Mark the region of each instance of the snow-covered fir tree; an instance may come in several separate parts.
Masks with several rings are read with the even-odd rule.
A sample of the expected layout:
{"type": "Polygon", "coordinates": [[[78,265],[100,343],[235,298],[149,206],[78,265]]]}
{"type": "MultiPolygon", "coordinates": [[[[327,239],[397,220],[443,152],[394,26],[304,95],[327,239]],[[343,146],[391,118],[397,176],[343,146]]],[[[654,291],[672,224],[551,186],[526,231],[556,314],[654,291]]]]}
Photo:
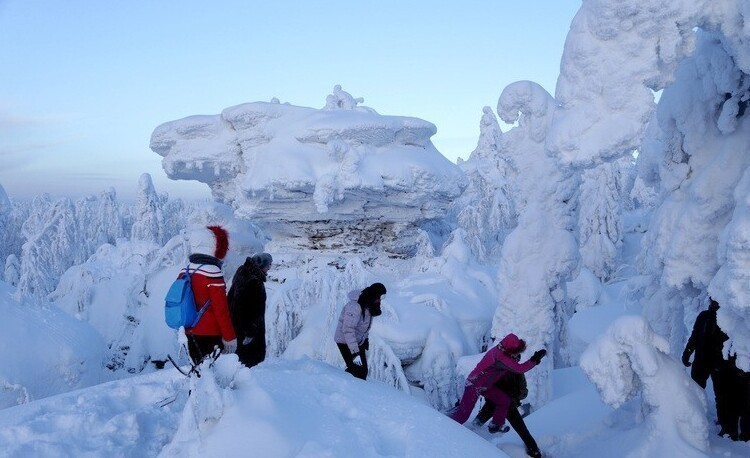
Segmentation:
{"type": "Polygon", "coordinates": [[[495,339],[501,339],[511,331],[527,342],[529,353],[543,347],[548,349],[550,356],[536,369],[528,375],[529,399],[533,405],[543,404],[551,396],[550,376],[553,366],[562,365],[560,349],[566,345],[566,323],[572,312],[566,299],[565,282],[570,280],[578,266],[579,258],[577,243],[571,231],[575,226],[572,209],[578,182],[570,173],[560,168],[554,157],[548,155],[545,146],[547,130],[555,108],[555,100],[537,83],[524,81],[511,84],[503,90],[498,103],[498,114],[508,124],[518,121],[518,126],[505,133],[503,148],[513,155],[519,177],[515,187],[518,216],[518,225],[505,240],[502,251],[498,281],[500,285],[500,300],[493,319],[492,334],[495,339]]]}
{"type": "Polygon", "coordinates": [[[27,231],[38,230],[27,238],[22,250],[21,269],[17,292],[20,297],[29,296],[41,298],[52,292],[55,288],[58,280],[64,271],[86,257],[82,251],[81,235],[78,231],[78,222],[76,218],[75,207],[70,199],[63,198],[54,202],[49,209],[31,224],[25,227],[27,231]]]}
{"type": "Polygon", "coordinates": [[[604,163],[596,167],[584,171],[582,175],[578,211],[578,236],[582,265],[586,267],[600,279],[605,282],[611,279],[620,262],[619,258],[623,235],[623,219],[628,173],[628,168],[632,162],[627,157],[616,161],[604,163]]]}
{"type": "MultiPolygon", "coordinates": [[[[654,281],[646,293],[646,315],[656,330],[668,338],[671,346],[677,351],[684,346],[686,335],[697,313],[706,306],[709,294],[722,305],[719,315],[719,323],[730,335],[731,342],[726,348],[743,355],[750,351],[750,328],[741,320],[750,297],[750,289],[744,286],[747,276],[744,265],[738,261],[748,255],[748,248],[743,245],[740,230],[744,216],[744,176],[750,168],[750,151],[746,140],[750,132],[750,124],[744,110],[750,89],[750,66],[740,67],[739,50],[728,46],[720,35],[700,34],[695,54],[683,61],[675,75],[675,82],[664,90],[657,112],[659,131],[653,148],[644,151],[646,161],[658,165],[658,182],[662,198],[642,242],[641,271],[654,281]]],[[[750,357],[740,356],[737,363],[750,370],[750,357]]]]}
{"type": "Polygon", "coordinates": [[[480,125],[480,134],[477,146],[470,156],[468,160],[459,164],[469,180],[469,185],[460,198],[456,200],[451,211],[457,214],[457,222],[466,232],[469,243],[479,259],[498,258],[505,236],[517,225],[517,217],[513,199],[513,190],[511,186],[516,172],[509,156],[502,151],[502,133],[495,115],[490,107],[484,107],[480,125]]]}
{"type": "Polygon", "coordinates": [[[133,212],[133,222],[131,230],[131,239],[136,240],[150,241],[159,244],[164,243],[164,219],[163,207],[164,203],[162,199],[156,192],[150,174],[144,173],[140,177],[136,194],[136,203],[133,212]]]}
{"type": "Polygon", "coordinates": [[[18,258],[15,254],[10,254],[6,259],[4,266],[4,270],[3,281],[12,285],[13,286],[17,286],[19,282],[20,276],[20,262],[18,258]]]}

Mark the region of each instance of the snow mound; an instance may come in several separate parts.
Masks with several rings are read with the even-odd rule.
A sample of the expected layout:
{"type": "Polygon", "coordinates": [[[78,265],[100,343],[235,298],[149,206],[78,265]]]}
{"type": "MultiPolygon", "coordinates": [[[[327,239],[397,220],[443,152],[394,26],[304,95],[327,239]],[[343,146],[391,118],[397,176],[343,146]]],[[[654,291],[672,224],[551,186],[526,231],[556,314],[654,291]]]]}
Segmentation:
{"type": "Polygon", "coordinates": [[[104,343],[93,328],[86,323],[76,320],[52,304],[41,306],[17,303],[11,295],[15,288],[0,281],[0,314],[3,318],[0,322],[0,332],[7,347],[2,353],[2,362],[0,366],[0,409],[68,391],[89,386],[101,382],[103,377],[101,366],[104,359],[104,343]]]}
{"type": "Polygon", "coordinates": [[[450,457],[457,456],[490,457],[505,456],[496,447],[412,397],[377,382],[363,382],[333,367],[307,358],[295,361],[271,360],[251,369],[241,368],[234,355],[219,358],[216,366],[190,382],[172,369],[109,383],[84,391],[63,395],[0,412],[0,455],[42,455],[89,456],[100,452],[112,456],[213,456],[248,455],[270,457],[327,457],[350,456],[375,457],[450,457]],[[189,398],[186,394],[189,384],[193,390],[189,398]],[[66,426],[49,429],[54,424],[66,426]]]}

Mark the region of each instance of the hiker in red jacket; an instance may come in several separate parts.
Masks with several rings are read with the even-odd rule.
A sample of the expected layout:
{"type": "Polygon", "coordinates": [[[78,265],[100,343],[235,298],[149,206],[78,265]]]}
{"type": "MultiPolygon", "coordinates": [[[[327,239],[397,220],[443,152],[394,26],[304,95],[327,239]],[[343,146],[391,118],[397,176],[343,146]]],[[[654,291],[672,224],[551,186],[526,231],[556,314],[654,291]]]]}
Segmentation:
{"type": "Polygon", "coordinates": [[[512,333],[502,339],[499,344],[488,351],[469,375],[465,384],[465,389],[458,408],[450,415],[452,419],[463,424],[469,417],[480,394],[495,404],[493,420],[498,425],[503,425],[506,419],[508,409],[512,402],[511,397],[496,386],[496,382],[509,373],[524,373],[536,366],[546,354],[546,349],[538,350],[525,363],[519,363],[514,357],[522,352],[527,348],[525,342],[512,333]]]}
{"type": "MultiPolygon", "coordinates": [[[[186,331],[190,356],[196,366],[217,347],[224,353],[235,353],[237,346],[235,333],[228,308],[225,283],[221,267],[229,247],[227,231],[220,226],[208,226],[195,229],[189,235],[191,251],[189,258],[190,263],[187,268],[191,276],[191,282],[197,308],[199,309],[210,299],[210,303],[196,325],[186,331]]],[[[179,276],[185,275],[184,268],[179,276]]]]}

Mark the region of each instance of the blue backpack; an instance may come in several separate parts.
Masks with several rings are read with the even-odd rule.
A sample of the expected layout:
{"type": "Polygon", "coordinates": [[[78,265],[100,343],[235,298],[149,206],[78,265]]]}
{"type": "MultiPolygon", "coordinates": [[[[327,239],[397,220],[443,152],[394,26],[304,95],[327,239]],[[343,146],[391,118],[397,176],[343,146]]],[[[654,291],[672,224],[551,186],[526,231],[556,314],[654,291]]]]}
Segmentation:
{"type": "MultiPolygon", "coordinates": [[[[181,327],[188,329],[192,328],[196,325],[207,308],[210,304],[210,298],[197,312],[194,294],[191,285],[191,277],[189,265],[185,268],[185,275],[175,280],[168,291],[165,298],[165,319],[166,323],[170,328],[177,329],[181,327]]],[[[196,271],[201,267],[204,265],[200,265],[196,271]]]]}

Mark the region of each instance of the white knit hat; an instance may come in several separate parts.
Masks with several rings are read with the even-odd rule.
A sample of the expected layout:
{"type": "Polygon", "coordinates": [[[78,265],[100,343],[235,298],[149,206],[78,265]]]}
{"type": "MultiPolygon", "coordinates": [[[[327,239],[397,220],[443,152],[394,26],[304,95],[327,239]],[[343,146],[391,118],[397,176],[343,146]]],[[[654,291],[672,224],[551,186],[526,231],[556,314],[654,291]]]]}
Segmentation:
{"type": "Polygon", "coordinates": [[[213,256],[219,259],[223,259],[226,255],[228,247],[228,236],[226,230],[219,226],[204,226],[193,228],[190,232],[189,237],[191,252],[213,256]]]}

